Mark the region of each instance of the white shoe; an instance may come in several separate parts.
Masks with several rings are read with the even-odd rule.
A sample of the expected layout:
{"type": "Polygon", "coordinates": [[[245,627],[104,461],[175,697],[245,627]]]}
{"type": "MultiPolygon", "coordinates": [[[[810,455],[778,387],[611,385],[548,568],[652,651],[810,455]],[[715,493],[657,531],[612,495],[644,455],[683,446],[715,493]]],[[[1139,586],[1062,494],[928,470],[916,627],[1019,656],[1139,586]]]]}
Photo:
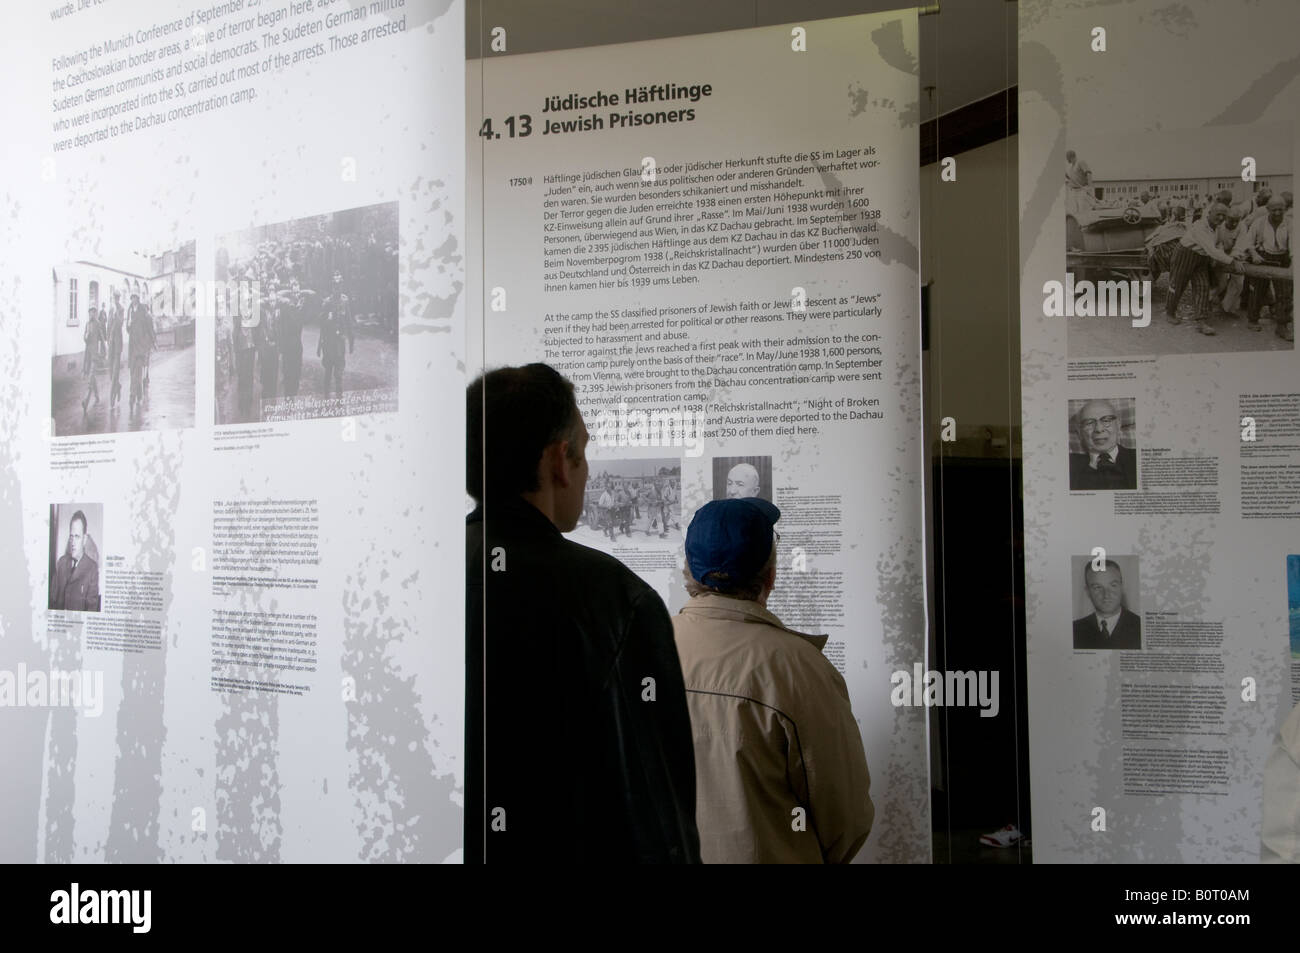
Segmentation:
{"type": "Polygon", "coordinates": [[[980,843],[985,846],[1001,848],[1008,848],[1018,843],[1024,839],[1023,833],[1011,823],[1000,830],[980,837],[980,843]]]}

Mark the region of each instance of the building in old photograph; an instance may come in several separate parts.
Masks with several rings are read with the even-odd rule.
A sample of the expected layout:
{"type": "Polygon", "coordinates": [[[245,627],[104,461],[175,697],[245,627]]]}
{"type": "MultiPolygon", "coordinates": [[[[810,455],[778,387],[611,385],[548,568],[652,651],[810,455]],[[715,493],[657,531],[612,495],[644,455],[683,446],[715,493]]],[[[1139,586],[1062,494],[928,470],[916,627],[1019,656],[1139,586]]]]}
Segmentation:
{"type": "Polygon", "coordinates": [[[140,300],[148,305],[153,316],[159,347],[184,347],[194,342],[194,305],[195,243],[191,241],[179,247],[154,254],[123,253],[102,258],[87,258],[68,261],[51,269],[54,324],[54,357],[84,352],[84,323],[90,308],[112,307],[113,291],[119,292],[123,308],[129,306],[131,294],[140,294],[140,300]]]}

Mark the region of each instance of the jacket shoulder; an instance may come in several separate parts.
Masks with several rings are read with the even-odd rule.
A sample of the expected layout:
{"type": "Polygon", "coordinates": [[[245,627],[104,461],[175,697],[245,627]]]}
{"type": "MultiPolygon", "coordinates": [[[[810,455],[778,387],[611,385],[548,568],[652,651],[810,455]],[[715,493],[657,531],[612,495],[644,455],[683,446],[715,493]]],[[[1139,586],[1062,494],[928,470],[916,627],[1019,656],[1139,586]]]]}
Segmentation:
{"type": "Polygon", "coordinates": [[[566,566],[587,575],[575,580],[581,585],[591,584],[618,585],[624,587],[631,596],[638,597],[654,590],[634,572],[614,556],[568,539],[562,539],[557,554],[566,566]]]}
{"type": "Polygon", "coordinates": [[[483,523],[467,523],[467,562],[471,571],[484,560],[491,560],[494,547],[504,547],[509,567],[526,567],[523,577],[510,573],[508,578],[494,580],[498,585],[503,584],[518,594],[544,595],[548,602],[557,599],[567,604],[570,611],[587,618],[594,613],[608,616],[611,621],[647,595],[656,595],[654,589],[613,556],[555,534],[541,535],[516,535],[511,526],[498,534],[489,526],[485,537],[483,523]]]}
{"type": "Polygon", "coordinates": [[[1080,618],[1073,621],[1073,649],[1089,649],[1102,647],[1099,644],[1100,636],[1091,615],[1080,618]]]}
{"type": "Polygon", "coordinates": [[[673,617],[674,630],[689,688],[701,691],[719,691],[771,705],[793,716],[804,703],[824,697],[828,691],[847,696],[844,679],[817,647],[798,635],[765,622],[701,618],[688,613],[680,613],[673,617]]]}
{"type": "Polygon", "coordinates": [[[1089,457],[1085,454],[1070,453],[1068,461],[1068,467],[1070,482],[1070,489],[1091,489],[1088,485],[1095,474],[1088,466],[1089,457]]]}
{"type": "Polygon", "coordinates": [[[78,564],[75,575],[83,581],[89,593],[98,593],[98,563],[92,558],[86,555],[78,564]]]}
{"type": "Polygon", "coordinates": [[[830,660],[824,655],[823,651],[800,637],[795,636],[790,640],[795,643],[792,647],[783,647],[783,654],[787,659],[792,673],[800,684],[812,683],[821,687],[834,690],[847,700],[848,696],[847,684],[843,676],[830,660]]]}

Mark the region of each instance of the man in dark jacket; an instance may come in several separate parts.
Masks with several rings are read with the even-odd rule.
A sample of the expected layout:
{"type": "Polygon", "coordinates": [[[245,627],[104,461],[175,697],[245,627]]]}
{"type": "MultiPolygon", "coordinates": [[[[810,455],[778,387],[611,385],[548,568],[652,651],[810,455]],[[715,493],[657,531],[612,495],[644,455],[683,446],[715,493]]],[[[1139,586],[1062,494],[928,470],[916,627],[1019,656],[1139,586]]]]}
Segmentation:
{"type": "Polygon", "coordinates": [[[280,303],[278,285],[275,279],[269,279],[267,293],[261,303],[258,325],[253,329],[261,387],[259,398],[263,405],[275,401],[277,395],[280,365],[279,340],[279,319],[280,303]]]}
{"type": "Polygon", "coordinates": [[[355,347],[354,332],[355,328],[348,296],[342,290],[342,276],[335,274],[335,291],[322,303],[317,355],[321,359],[324,375],[324,396],[329,397],[334,390],[341,399],[343,392],[343,377],[347,354],[352,353],[355,347]]]}
{"type": "Polygon", "coordinates": [[[290,290],[281,303],[278,319],[278,343],[283,365],[283,391],[286,398],[297,397],[301,373],[303,347],[302,338],[304,318],[305,296],[296,277],[291,280],[290,290]]]}
{"type": "Polygon", "coordinates": [[[694,754],[683,680],[669,616],[657,593],[613,557],[564,539],[580,517],[588,474],[585,452],[588,435],[569,382],[545,364],[492,371],[469,386],[467,405],[467,485],[480,506],[467,519],[467,757],[465,861],[532,863],[563,861],[590,863],[699,862],[694,754]]]}
{"type": "Polygon", "coordinates": [[[69,536],[66,550],[56,563],[55,576],[50,595],[50,608],[56,610],[84,612],[100,612],[100,597],[98,585],[98,567],[96,561],[84,550],[87,537],[87,521],[83,512],[77,509],[69,522],[69,536]]]}
{"type": "Polygon", "coordinates": [[[95,373],[95,365],[103,340],[96,307],[92,304],[89,309],[86,325],[83,331],[83,338],[85,345],[82,370],[84,378],[88,379],[88,387],[82,402],[83,413],[87,413],[87,405],[93,395],[96,406],[101,403],[95,373]]]}
{"type": "Polygon", "coordinates": [[[1070,490],[1131,490],[1137,487],[1137,456],[1134,450],[1119,444],[1121,427],[1119,415],[1113,404],[1106,400],[1091,400],[1082,407],[1075,418],[1077,432],[1083,452],[1069,454],[1070,490]]]}
{"type": "Polygon", "coordinates": [[[128,350],[130,370],[130,384],[129,407],[133,412],[138,402],[142,405],[144,398],[144,377],[150,353],[155,348],[155,332],[152,318],[146,306],[141,302],[138,293],[133,293],[127,314],[128,350]]]}
{"type": "Polygon", "coordinates": [[[123,352],[125,319],[119,292],[114,289],[112,310],[108,322],[108,356],[110,391],[110,408],[120,403],[121,390],[120,375],[122,354],[123,352]]]}

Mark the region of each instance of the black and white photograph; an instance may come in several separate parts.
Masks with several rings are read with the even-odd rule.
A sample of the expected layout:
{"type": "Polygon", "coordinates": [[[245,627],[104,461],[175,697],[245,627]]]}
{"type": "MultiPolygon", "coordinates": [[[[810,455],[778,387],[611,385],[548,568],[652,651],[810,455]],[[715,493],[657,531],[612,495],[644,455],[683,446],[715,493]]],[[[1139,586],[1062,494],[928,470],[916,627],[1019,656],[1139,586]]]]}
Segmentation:
{"type": "Polygon", "coordinates": [[[1119,490],[1137,489],[1139,472],[1136,436],[1136,400],[1131,397],[1095,397],[1068,401],[1069,423],[1069,487],[1071,491],[1119,490]]]}
{"type": "Polygon", "coordinates": [[[103,507],[101,503],[72,502],[51,505],[49,526],[48,609],[55,611],[80,612],[100,612],[101,604],[103,525],[103,507]]]}
{"type": "Polygon", "coordinates": [[[681,467],[678,458],[642,458],[621,460],[591,460],[582,515],[577,526],[569,535],[574,541],[597,548],[606,548],[612,544],[640,545],[645,544],[680,546],[684,545],[684,530],[681,515],[681,467]]]}
{"type": "Polygon", "coordinates": [[[54,308],[51,409],[53,437],[193,427],[195,419],[195,241],[175,247],[102,256],[92,255],[58,264],[51,269],[54,308]]]}
{"type": "Polygon", "coordinates": [[[218,287],[228,289],[216,314],[215,411],[217,425],[349,416],[398,410],[399,295],[398,290],[398,203],[390,202],[307,217],[255,228],[218,238],[214,273],[218,287]]]}
{"type": "Polygon", "coordinates": [[[772,456],[736,456],[712,458],[713,499],[723,499],[756,497],[773,502],[772,475],[772,456]]]}
{"type": "Polygon", "coordinates": [[[1095,556],[1071,556],[1071,580],[1073,619],[1073,649],[1078,650],[1140,650],[1142,646],[1139,572],[1139,558],[1135,555],[1099,554],[1095,556]]]}
{"type": "Polygon", "coordinates": [[[1067,143],[1066,192],[1066,265],[1072,281],[1065,291],[1076,303],[1067,305],[1069,357],[1073,358],[1293,349],[1293,264],[1290,239],[1294,187],[1291,124],[1261,124],[1072,139],[1067,143]],[[1142,287],[1150,281],[1149,301],[1142,287]]]}

